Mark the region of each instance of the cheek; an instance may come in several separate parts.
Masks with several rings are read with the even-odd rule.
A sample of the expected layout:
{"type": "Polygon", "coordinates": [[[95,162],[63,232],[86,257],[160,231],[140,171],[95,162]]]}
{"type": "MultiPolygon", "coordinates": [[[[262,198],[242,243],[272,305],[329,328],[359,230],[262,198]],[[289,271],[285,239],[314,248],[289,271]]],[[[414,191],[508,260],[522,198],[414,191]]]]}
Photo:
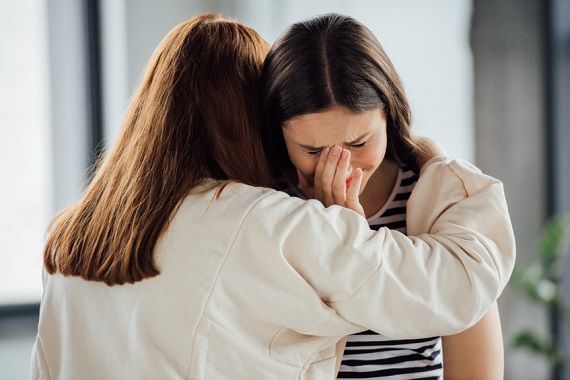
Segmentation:
{"type": "Polygon", "coordinates": [[[318,155],[313,156],[304,154],[296,154],[290,152],[289,155],[291,161],[296,168],[306,177],[312,177],[314,174],[318,160],[318,155]]]}
{"type": "Polygon", "coordinates": [[[316,156],[312,156],[298,150],[290,145],[289,141],[286,137],[285,140],[286,146],[289,158],[293,165],[306,177],[313,177],[317,162],[316,156]]]}
{"type": "Polygon", "coordinates": [[[352,165],[355,167],[359,167],[366,171],[366,170],[371,171],[375,170],[381,163],[385,157],[386,149],[385,145],[379,144],[378,145],[369,147],[370,148],[358,151],[352,153],[352,165]]]}

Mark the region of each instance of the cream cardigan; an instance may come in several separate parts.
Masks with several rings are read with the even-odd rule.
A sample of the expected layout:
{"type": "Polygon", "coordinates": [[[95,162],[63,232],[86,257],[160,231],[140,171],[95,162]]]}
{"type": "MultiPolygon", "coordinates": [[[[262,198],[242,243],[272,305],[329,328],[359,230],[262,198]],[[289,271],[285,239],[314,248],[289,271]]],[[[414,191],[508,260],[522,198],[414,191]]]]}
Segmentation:
{"type": "Polygon", "coordinates": [[[497,299],[510,277],[515,258],[515,243],[501,182],[485,175],[465,161],[436,158],[425,165],[408,204],[407,227],[410,237],[384,228],[372,232],[362,216],[339,206],[325,208],[317,201],[304,201],[273,190],[230,183],[216,201],[213,190],[186,198],[157,246],[156,259],[161,271],[159,276],[130,285],[112,286],[57,274],[45,276],[38,335],[32,356],[31,379],[331,379],[334,375],[336,342],[345,335],[369,329],[391,338],[409,338],[458,333],[475,323],[497,299]]]}

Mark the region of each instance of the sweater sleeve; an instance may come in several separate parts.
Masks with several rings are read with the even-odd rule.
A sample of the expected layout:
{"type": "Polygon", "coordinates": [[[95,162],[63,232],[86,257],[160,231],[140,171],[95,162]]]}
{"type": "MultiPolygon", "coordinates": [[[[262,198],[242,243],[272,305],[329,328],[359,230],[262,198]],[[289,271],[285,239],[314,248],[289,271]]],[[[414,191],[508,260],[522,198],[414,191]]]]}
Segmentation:
{"type": "MultiPolygon", "coordinates": [[[[425,165],[408,204],[407,219],[409,236],[384,228],[373,232],[363,217],[347,209],[336,206],[325,208],[317,201],[302,201],[277,193],[267,196],[253,207],[246,219],[239,238],[242,244],[254,246],[252,258],[259,254],[275,274],[264,279],[271,287],[289,287],[288,299],[312,299],[311,291],[318,295],[320,310],[327,309],[326,317],[312,323],[298,321],[296,310],[275,310],[286,326],[306,334],[332,336],[342,335],[369,328],[390,338],[409,338],[458,333],[478,321],[502,292],[513,269],[515,257],[515,242],[501,182],[483,174],[472,165],[458,160],[436,159],[425,165]],[[268,261],[267,255],[276,260],[268,261]]],[[[298,313],[306,318],[308,313],[298,313]]]]}

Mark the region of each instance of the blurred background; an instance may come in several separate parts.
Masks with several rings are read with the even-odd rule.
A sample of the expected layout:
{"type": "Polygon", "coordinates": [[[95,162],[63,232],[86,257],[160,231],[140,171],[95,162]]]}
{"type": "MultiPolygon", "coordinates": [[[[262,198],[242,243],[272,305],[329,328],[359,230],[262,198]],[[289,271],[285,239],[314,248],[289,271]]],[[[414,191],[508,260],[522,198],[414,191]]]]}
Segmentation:
{"type": "Polygon", "coordinates": [[[503,180],[517,239],[518,272],[499,301],[506,351],[506,379],[570,379],[570,337],[566,313],[570,292],[570,275],[563,242],[566,223],[555,216],[570,213],[570,0],[380,0],[281,0],[277,1],[181,0],[0,0],[0,217],[0,379],[27,379],[30,354],[35,337],[41,294],[41,252],[47,226],[53,213],[78,199],[88,179],[88,170],[98,150],[113,143],[130,97],[155,46],[175,24],[202,12],[218,12],[254,27],[270,44],[288,24],[320,13],[337,12],[353,16],[369,27],[377,36],[401,75],[412,106],[415,130],[439,140],[451,156],[472,160],[484,171],[503,180]]]}

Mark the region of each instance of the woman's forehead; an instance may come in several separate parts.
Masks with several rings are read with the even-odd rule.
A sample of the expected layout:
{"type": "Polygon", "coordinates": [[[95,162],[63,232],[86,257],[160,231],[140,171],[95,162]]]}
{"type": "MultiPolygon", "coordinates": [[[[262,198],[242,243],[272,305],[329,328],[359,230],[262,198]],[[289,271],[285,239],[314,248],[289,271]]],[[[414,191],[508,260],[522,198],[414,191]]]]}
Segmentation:
{"type": "Polygon", "coordinates": [[[284,135],[296,141],[296,142],[315,147],[326,146],[343,143],[348,143],[373,132],[385,125],[385,118],[380,110],[376,110],[359,112],[354,112],[341,107],[336,107],[323,112],[307,114],[296,117],[288,121],[283,129],[284,135]]]}

